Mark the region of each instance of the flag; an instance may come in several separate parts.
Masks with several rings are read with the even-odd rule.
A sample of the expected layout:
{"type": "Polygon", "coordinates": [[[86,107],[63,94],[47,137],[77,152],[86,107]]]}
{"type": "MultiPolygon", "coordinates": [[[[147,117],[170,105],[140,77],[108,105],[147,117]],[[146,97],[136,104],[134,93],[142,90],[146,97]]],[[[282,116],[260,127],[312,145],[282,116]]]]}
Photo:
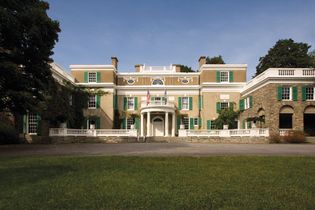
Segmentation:
{"type": "Polygon", "coordinates": [[[150,100],[150,91],[148,89],[147,94],[147,106],[149,104],[150,100]]]}

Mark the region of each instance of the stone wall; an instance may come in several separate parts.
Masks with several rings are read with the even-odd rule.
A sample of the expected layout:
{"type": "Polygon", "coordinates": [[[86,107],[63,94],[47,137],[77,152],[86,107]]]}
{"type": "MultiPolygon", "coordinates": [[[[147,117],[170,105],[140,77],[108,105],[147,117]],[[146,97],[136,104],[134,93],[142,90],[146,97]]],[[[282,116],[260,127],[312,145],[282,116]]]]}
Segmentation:
{"type": "MultiPolygon", "coordinates": [[[[253,107],[245,110],[241,112],[240,117],[240,122],[250,117],[257,117],[259,110],[263,109],[265,113],[265,124],[261,127],[270,129],[270,133],[278,132],[279,128],[279,116],[280,110],[283,106],[288,105],[292,107],[294,111],[293,118],[293,130],[304,130],[303,121],[304,111],[307,106],[311,105],[315,105],[315,101],[302,101],[302,87],[308,84],[300,84],[276,83],[278,84],[268,84],[264,86],[245,96],[241,97],[242,99],[252,95],[253,99],[253,107]],[[278,94],[277,90],[278,86],[283,86],[281,85],[290,86],[296,86],[298,89],[298,96],[297,101],[278,101],[277,94],[278,94]]],[[[259,127],[258,123],[256,126],[259,127]]]]}

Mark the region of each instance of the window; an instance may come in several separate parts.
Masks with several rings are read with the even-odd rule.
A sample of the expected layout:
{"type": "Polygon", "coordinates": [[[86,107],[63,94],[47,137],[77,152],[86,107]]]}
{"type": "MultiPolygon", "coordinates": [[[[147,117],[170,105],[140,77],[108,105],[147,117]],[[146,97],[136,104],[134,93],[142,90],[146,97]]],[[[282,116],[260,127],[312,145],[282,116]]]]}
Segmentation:
{"type": "Polygon", "coordinates": [[[314,87],[306,87],[305,91],[306,90],[305,92],[306,94],[306,100],[314,100],[314,87]]]}
{"type": "Polygon", "coordinates": [[[127,109],[130,110],[134,110],[134,97],[128,97],[127,100],[127,109]]]}
{"type": "Polygon", "coordinates": [[[221,110],[228,109],[229,105],[229,103],[227,102],[221,102],[221,110]]]}
{"type": "Polygon", "coordinates": [[[97,81],[96,77],[96,73],[94,72],[89,72],[88,75],[88,79],[89,83],[96,83],[97,81]]]}
{"type": "Polygon", "coordinates": [[[29,113],[28,120],[28,133],[32,134],[36,134],[37,132],[37,114],[35,114],[29,113]]]}
{"type": "Polygon", "coordinates": [[[182,109],[185,110],[189,110],[189,98],[187,97],[182,97],[182,109]]]}
{"type": "Polygon", "coordinates": [[[229,72],[227,71],[220,71],[220,82],[229,82],[229,72]]]}
{"type": "Polygon", "coordinates": [[[289,87],[283,87],[282,90],[282,100],[291,100],[291,90],[290,92],[291,88],[289,87]]]}
{"type": "Polygon", "coordinates": [[[92,95],[94,96],[89,96],[88,107],[90,109],[96,108],[96,95],[92,95]]]}
{"type": "Polygon", "coordinates": [[[188,117],[184,117],[183,119],[182,117],[182,123],[185,127],[185,129],[189,129],[189,118],[188,117]]]}
{"type": "Polygon", "coordinates": [[[211,120],[210,128],[211,130],[216,129],[215,122],[214,120],[211,120]]]}
{"type": "Polygon", "coordinates": [[[127,80],[127,82],[129,85],[133,85],[135,82],[135,80],[130,78],[130,79],[127,80]]]}
{"type": "Polygon", "coordinates": [[[152,85],[163,85],[164,84],[162,80],[160,79],[154,79],[152,83],[152,85]]]}
{"type": "Polygon", "coordinates": [[[135,123],[135,119],[133,118],[128,118],[127,121],[127,129],[131,129],[131,125],[134,125],[135,123]]]}
{"type": "Polygon", "coordinates": [[[193,118],[193,120],[194,126],[198,126],[199,124],[198,120],[199,122],[198,118],[193,118]]]}

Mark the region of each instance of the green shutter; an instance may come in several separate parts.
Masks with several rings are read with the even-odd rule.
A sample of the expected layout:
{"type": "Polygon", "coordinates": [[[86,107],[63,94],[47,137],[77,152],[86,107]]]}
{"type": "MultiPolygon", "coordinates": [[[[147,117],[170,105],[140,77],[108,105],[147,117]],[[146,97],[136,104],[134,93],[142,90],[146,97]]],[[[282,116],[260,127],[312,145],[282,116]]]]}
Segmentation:
{"type": "Polygon", "coordinates": [[[250,108],[254,107],[253,106],[253,98],[254,97],[250,96],[249,97],[250,108]]]}
{"type": "Polygon", "coordinates": [[[241,99],[239,102],[239,107],[240,111],[243,111],[244,109],[244,99],[241,99]]]}
{"type": "Polygon", "coordinates": [[[100,100],[101,96],[100,95],[96,95],[96,108],[100,108],[100,100]]]}
{"type": "Polygon", "coordinates": [[[124,110],[127,110],[127,97],[124,97],[124,110]]]}
{"type": "Polygon", "coordinates": [[[192,110],[193,108],[193,104],[192,97],[189,97],[189,110],[192,110]]]}
{"type": "Polygon", "coordinates": [[[221,109],[221,104],[222,103],[218,102],[216,104],[216,112],[219,113],[220,113],[221,109]]]}
{"type": "Polygon", "coordinates": [[[234,80],[234,73],[235,72],[231,71],[229,73],[229,82],[233,82],[234,80]]]}
{"type": "Polygon", "coordinates": [[[28,131],[28,127],[27,129],[28,123],[28,118],[26,114],[24,115],[23,116],[23,133],[27,133],[28,131]]]}
{"type": "Polygon", "coordinates": [[[178,97],[178,110],[181,110],[182,108],[182,98],[180,97],[178,97]]]}
{"type": "Polygon", "coordinates": [[[219,84],[220,80],[220,71],[216,71],[216,82],[218,82],[219,84]]]}
{"type": "Polygon", "coordinates": [[[88,83],[88,72],[84,72],[84,82],[87,83],[88,83]]]}
{"type": "Polygon", "coordinates": [[[87,118],[84,117],[83,124],[83,129],[87,129],[87,118]]]}
{"type": "Polygon", "coordinates": [[[134,110],[137,110],[138,108],[138,97],[134,97],[134,110]]]}
{"type": "Polygon", "coordinates": [[[177,129],[180,129],[181,120],[181,116],[179,114],[177,117],[177,129]]]}
{"type": "Polygon", "coordinates": [[[229,108],[233,110],[234,110],[234,103],[233,102],[229,102],[229,108]]]}
{"type": "Polygon", "coordinates": [[[139,117],[136,117],[135,120],[135,127],[136,129],[140,129],[140,121],[139,117]]]}
{"type": "Polygon", "coordinates": [[[154,101],[155,97],[153,96],[151,96],[150,100],[153,101],[154,101]]]}
{"type": "Polygon", "coordinates": [[[97,83],[100,83],[101,81],[101,72],[96,72],[96,79],[97,83]]]}
{"type": "Polygon", "coordinates": [[[126,129],[126,118],[123,118],[122,121],[121,127],[122,129],[126,129]]]}
{"type": "Polygon", "coordinates": [[[242,123],[242,129],[245,129],[245,120],[243,120],[242,123]]]}
{"type": "Polygon", "coordinates": [[[194,129],[194,118],[190,118],[190,129],[194,129]]]}
{"type": "Polygon", "coordinates": [[[302,88],[302,100],[305,101],[306,99],[306,88],[304,85],[302,88]]]}
{"type": "Polygon", "coordinates": [[[282,86],[278,86],[278,100],[281,101],[282,99],[282,86]]]}
{"type": "Polygon", "coordinates": [[[100,129],[100,119],[98,116],[95,120],[95,127],[96,129],[100,129]]]}
{"type": "Polygon", "coordinates": [[[37,116],[37,135],[41,135],[41,117],[38,113],[37,116]]]}
{"type": "Polygon", "coordinates": [[[292,87],[292,90],[293,94],[292,92],[293,97],[293,101],[297,101],[298,94],[297,87],[292,87]]]}
{"type": "Polygon", "coordinates": [[[202,126],[202,118],[199,117],[198,120],[198,125],[200,129],[202,126]]]}
{"type": "Polygon", "coordinates": [[[211,130],[211,120],[207,120],[207,130],[211,130]]]}
{"type": "Polygon", "coordinates": [[[113,104],[114,110],[117,110],[118,108],[118,96],[117,95],[113,95],[113,104]]]}

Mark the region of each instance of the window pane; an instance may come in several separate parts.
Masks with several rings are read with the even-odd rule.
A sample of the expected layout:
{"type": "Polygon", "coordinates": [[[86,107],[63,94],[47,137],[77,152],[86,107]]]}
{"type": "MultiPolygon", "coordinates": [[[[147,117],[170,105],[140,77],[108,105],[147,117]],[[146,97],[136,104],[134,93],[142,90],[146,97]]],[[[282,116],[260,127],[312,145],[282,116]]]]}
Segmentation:
{"type": "Polygon", "coordinates": [[[96,82],[96,73],[94,72],[90,72],[89,75],[89,82],[96,82]]]}
{"type": "Polygon", "coordinates": [[[89,108],[96,108],[96,97],[94,94],[93,96],[89,96],[88,107],[89,108]]]}
{"type": "Polygon", "coordinates": [[[229,80],[229,72],[225,71],[221,71],[220,74],[220,81],[223,82],[228,82],[229,80]]]}
{"type": "Polygon", "coordinates": [[[314,88],[312,87],[307,87],[306,90],[306,100],[314,100],[314,88]]]}
{"type": "Polygon", "coordinates": [[[189,102],[188,97],[182,97],[182,109],[184,110],[188,110],[189,108],[189,102]]]}
{"type": "Polygon", "coordinates": [[[29,115],[28,124],[28,133],[37,133],[37,115],[35,114],[30,113],[29,115]]]}
{"type": "Polygon", "coordinates": [[[189,129],[189,118],[188,117],[184,117],[183,120],[183,124],[185,125],[185,129],[189,129]]]}
{"type": "Polygon", "coordinates": [[[198,125],[198,118],[194,118],[194,124],[195,126],[198,125]]]}
{"type": "Polygon", "coordinates": [[[221,102],[221,110],[225,109],[229,109],[228,108],[229,103],[227,102],[221,102]]]}
{"type": "Polygon", "coordinates": [[[127,121],[127,129],[131,129],[131,125],[135,124],[134,123],[134,118],[128,118],[127,121]]]}
{"type": "Polygon", "coordinates": [[[134,98],[132,97],[128,97],[128,109],[134,110],[134,98]]]}
{"type": "Polygon", "coordinates": [[[290,87],[283,87],[282,90],[282,99],[285,100],[290,100],[290,87]]]}

